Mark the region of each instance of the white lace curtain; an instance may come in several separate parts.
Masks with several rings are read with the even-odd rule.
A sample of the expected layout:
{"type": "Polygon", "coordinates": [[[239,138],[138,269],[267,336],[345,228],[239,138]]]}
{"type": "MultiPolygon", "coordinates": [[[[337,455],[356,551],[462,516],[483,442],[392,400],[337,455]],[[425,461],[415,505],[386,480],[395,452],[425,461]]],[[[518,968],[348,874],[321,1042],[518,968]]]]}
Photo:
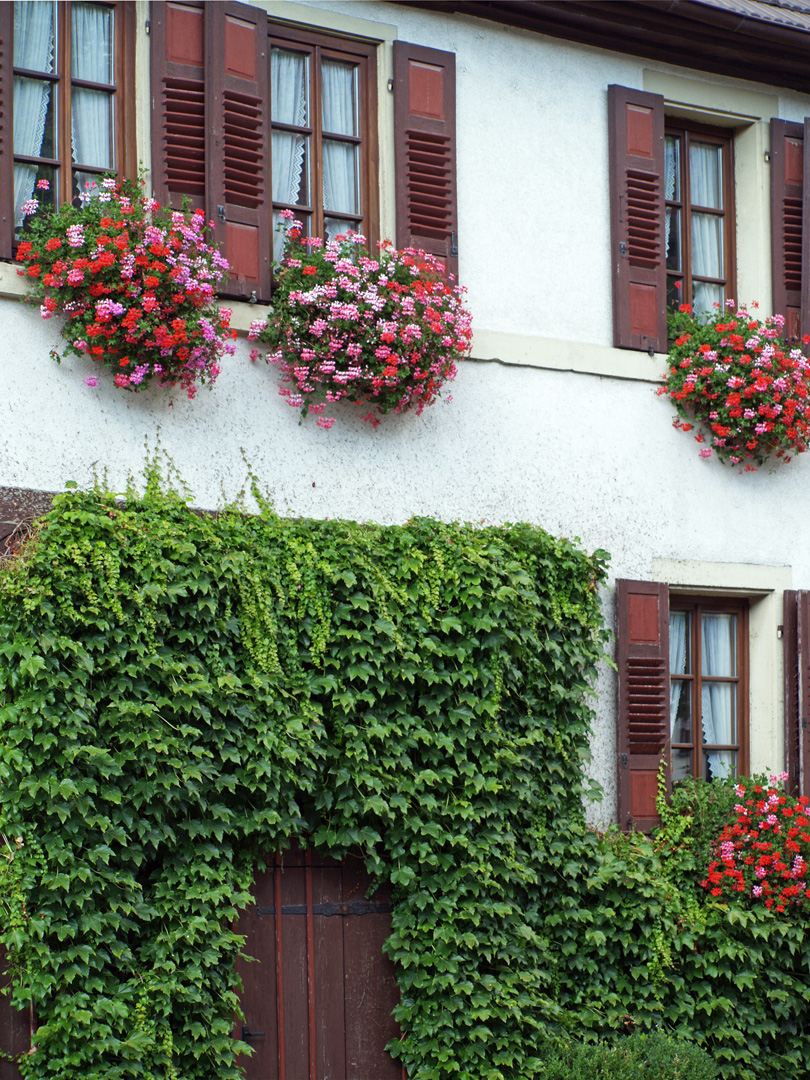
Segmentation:
{"type": "MultiPolygon", "coordinates": [[[[325,212],[358,213],[357,148],[356,144],[323,138],[323,192],[325,212]]],[[[356,68],[352,65],[324,59],[322,63],[322,122],[324,132],[347,135],[356,135],[356,68]]],[[[355,222],[333,218],[327,220],[327,232],[331,236],[355,227],[355,222]]]]}
{"type": "MultiPolygon", "coordinates": [[[[735,659],[736,617],[730,614],[704,614],[702,618],[701,631],[702,671],[704,676],[730,676],[735,674],[735,659]]],[[[702,699],[701,703],[704,744],[734,744],[736,740],[736,727],[734,709],[736,684],[728,683],[704,683],[702,687],[702,699]]],[[[710,778],[724,778],[734,774],[734,751],[716,751],[708,755],[710,778]]]]}
{"type": "MultiPolygon", "coordinates": [[[[92,3],[73,3],[71,10],[71,71],[73,78],[108,85],[112,83],[113,34],[113,11],[92,3]]],[[[77,164],[103,169],[114,168],[111,115],[111,98],[108,92],[74,86],[71,92],[71,126],[73,159],[77,164]]]]}
{"type": "MultiPolygon", "coordinates": [[[[308,125],[308,56],[273,48],[271,56],[271,109],[273,122],[302,127],[308,125]]],[[[296,205],[301,201],[302,186],[306,197],[307,184],[304,177],[307,136],[291,132],[272,130],[272,197],[274,202],[296,205]]],[[[274,231],[274,259],[280,259],[282,242],[278,233],[274,231]]],[[[274,212],[274,230],[278,227],[278,213],[274,212]]]]}
{"type": "MultiPolygon", "coordinates": [[[[16,1],[14,7],[14,66],[44,73],[52,73],[54,69],[54,5],[49,2],[22,2],[16,1]]],[[[14,154],[30,157],[41,157],[52,84],[47,81],[15,76],[13,80],[14,136],[14,154]]],[[[33,196],[38,166],[24,163],[14,163],[14,205],[15,227],[22,226],[21,206],[33,196]]]]}

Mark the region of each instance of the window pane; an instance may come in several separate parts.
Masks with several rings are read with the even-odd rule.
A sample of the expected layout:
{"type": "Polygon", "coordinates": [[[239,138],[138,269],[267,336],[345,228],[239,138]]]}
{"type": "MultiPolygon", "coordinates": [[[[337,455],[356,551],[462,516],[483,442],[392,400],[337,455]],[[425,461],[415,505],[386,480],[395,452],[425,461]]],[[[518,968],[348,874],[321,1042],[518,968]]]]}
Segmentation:
{"type": "MultiPolygon", "coordinates": [[[[278,231],[278,227],[281,220],[279,211],[273,211],[273,258],[276,263],[281,262],[286,244],[286,232],[278,231]]],[[[303,233],[307,236],[311,235],[311,215],[303,214],[298,213],[298,218],[304,226],[303,233]]]]}
{"type": "Polygon", "coordinates": [[[666,207],[665,228],[666,256],[666,267],[670,270],[682,270],[681,255],[681,210],[666,207]]]}
{"type": "Polygon", "coordinates": [[[683,611],[670,611],[670,673],[675,674],[688,674],[691,670],[691,663],[689,653],[689,633],[691,618],[691,613],[683,611]]]}
{"type": "Polygon", "coordinates": [[[40,207],[51,206],[55,205],[57,171],[53,166],[19,163],[14,163],[14,188],[15,196],[14,211],[15,235],[18,234],[24,223],[22,212],[23,203],[30,198],[35,197],[38,201],[40,207]],[[47,180],[49,184],[49,190],[45,191],[39,189],[35,186],[39,180],[47,180]]]}
{"type": "Polygon", "coordinates": [[[13,61],[14,66],[44,73],[55,73],[54,37],[55,33],[55,6],[53,2],[14,2],[13,61]]]}
{"type": "Polygon", "coordinates": [[[737,775],[737,751],[718,751],[716,752],[704,752],[703,771],[703,779],[708,780],[729,778],[737,775]]]}
{"type": "Polygon", "coordinates": [[[323,139],[323,187],[324,209],[351,214],[359,214],[358,181],[358,145],[323,139]]]}
{"type": "Polygon", "coordinates": [[[672,779],[673,783],[680,781],[692,776],[693,770],[692,759],[693,751],[688,749],[673,749],[672,754],[672,779]]]}
{"type": "MultiPolygon", "coordinates": [[[[701,622],[702,675],[713,676],[734,677],[737,673],[736,662],[737,614],[711,613],[703,612],[701,622]]],[[[734,741],[724,739],[719,741],[723,742],[734,741]]]]}
{"type": "Polygon", "coordinates": [[[302,127],[309,126],[308,92],[309,76],[309,59],[306,54],[291,52],[273,47],[271,54],[271,113],[273,122],[302,127]]]}
{"type": "Polygon", "coordinates": [[[693,740],[691,705],[691,684],[682,680],[672,679],[670,688],[671,740],[673,744],[691,744],[693,740]]]}
{"type": "Polygon", "coordinates": [[[692,141],[690,148],[690,203],[694,205],[718,209],[723,209],[722,192],[722,147],[692,141]]]}
{"type": "Polygon", "coordinates": [[[273,201],[291,205],[309,206],[309,137],[290,132],[272,131],[272,195],[273,201]]]}
{"type": "Polygon", "coordinates": [[[112,128],[113,122],[112,95],[104,91],[91,90],[74,86],[72,92],[72,114],[71,118],[73,161],[81,165],[102,169],[110,169],[114,168],[112,128]]]}
{"type": "Polygon", "coordinates": [[[73,193],[74,197],[81,193],[86,197],[94,198],[101,193],[102,189],[100,185],[102,178],[99,174],[78,170],[74,170],[73,177],[73,193]]]}
{"type": "Polygon", "coordinates": [[[13,144],[14,154],[29,157],[54,157],[55,142],[54,138],[56,118],[54,84],[40,80],[20,77],[13,78],[14,135],[13,144]]]}
{"type": "Polygon", "coordinates": [[[334,218],[327,218],[325,221],[325,227],[326,239],[330,240],[341,234],[347,234],[349,231],[358,232],[358,222],[334,218]]]}
{"type": "Polygon", "coordinates": [[[324,132],[329,133],[356,136],[358,132],[357,123],[357,69],[355,65],[325,59],[322,63],[322,126],[324,132]]]}
{"type": "Polygon", "coordinates": [[[114,81],[113,54],[113,9],[90,3],[73,3],[71,10],[71,78],[112,85],[114,81]]]}
{"type": "Polygon", "coordinates": [[[680,139],[674,136],[668,135],[665,139],[665,199],[669,201],[681,201],[680,167],[680,154],[681,144],[680,139]]]}
{"type": "Polygon", "coordinates": [[[736,704],[737,685],[729,683],[704,683],[701,692],[702,732],[704,746],[727,745],[735,745],[737,741],[736,704]]]}
{"type": "Polygon", "coordinates": [[[692,271],[695,276],[717,278],[725,278],[723,251],[724,229],[724,218],[712,214],[692,213],[692,271]]]}
{"type": "Polygon", "coordinates": [[[693,309],[696,314],[702,314],[711,313],[718,308],[722,308],[724,303],[724,290],[722,286],[697,281],[693,281],[693,309]]]}

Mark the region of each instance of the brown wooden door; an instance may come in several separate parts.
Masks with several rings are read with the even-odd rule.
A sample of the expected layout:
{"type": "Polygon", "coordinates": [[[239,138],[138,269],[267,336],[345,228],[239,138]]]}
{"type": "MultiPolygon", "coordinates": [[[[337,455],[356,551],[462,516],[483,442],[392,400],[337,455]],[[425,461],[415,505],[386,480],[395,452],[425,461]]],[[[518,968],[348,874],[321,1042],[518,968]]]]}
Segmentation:
{"type": "Polygon", "coordinates": [[[254,884],[255,906],[242,915],[238,931],[246,936],[245,952],[256,962],[240,962],[239,971],[244,984],[243,1003],[244,1019],[235,1032],[254,1048],[253,1056],[239,1058],[249,1080],[402,1080],[404,1073],[383,1048],[399,1032],[391,1014],[399,999],[393,965],[381,950],[391,926],[390,890],[381,887],[367,900],[370,882],[360,858],[349,856],[341,863],[313,852],[294,851],[270,858],[254,884]]]}

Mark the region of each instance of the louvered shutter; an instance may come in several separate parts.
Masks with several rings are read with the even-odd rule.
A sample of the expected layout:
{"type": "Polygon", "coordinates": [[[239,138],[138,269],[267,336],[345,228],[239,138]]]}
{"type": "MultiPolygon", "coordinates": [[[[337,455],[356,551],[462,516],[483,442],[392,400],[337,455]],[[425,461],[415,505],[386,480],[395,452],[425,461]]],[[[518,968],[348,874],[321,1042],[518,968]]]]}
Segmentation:
{"type": "Polygon", "coordinates": [[[13,239],[13,159],[12,128],[13,92],[12,85],[13,47],[13,4],[0,2],[0,258],[11,258],[13,239]]]}
{"type": "Polygon", "coordinates": [[[666,313],[666,276],[664,230],[665,205],[664,100],[662,96],[612,85],[608,89],[609,124],[612,289],[615,346],[653,352],[667,352],[666,313]]]}
{"type": "MultiPolygon", "coordinates": [[[[772,300],[774,312],[786,316],[786,331],[790,339],[797,340],[807,329],[807,315],[803,313],[803,249],[809,238],[805,239],[803,225],[808,209],[807,185],[810,181],[810,169],[805,169],[804,156],[807,151],[804,137],[805,125],[772,118],[771,123],[771,224],[772,246],[772,300]]],[[[804,288],[810,285],[810,276],[804,288]]]]}
{"type": "Polygon", "coordinates": [[[230,276],[223,290],[225,294],[249,300],[255,292],[256,299],[269,300],[271,273],[271,237],[268,45],[267,16],[263,10],[238,3],[207,3],[206,107],[209,139],[206,166],[209,218],[214,221],[216,238],[230,264],[230,276]]]}
{"type": "Polygon", "coordinates": [[[785,702],[785,770],[788,774],[787,789],[792,793],[810,796],[810,592],[789,590],[784,595],[783,641],[785,702]]]}
{"type": "Polygon", "coordinates": [[[646,832],[659,824],[656,805],[658,769],[663,760],[669,769],[670,755],[669,678],[669,609],[668,586],[662,583],[621,580],[617,582],[617,650],[618,684],[617,719],[619,824],[624,829],[633,827],[646,832]]]}
{"type": "Polygon", "coordinates": [[[458,274],[455,109],[455,54],[398,41],[394,45],[396,201],[397,209],[397,246],[421,248],[441,258],[451,273],[458,274]]]}
{"type": "Polygon", "coordinates": [[[152,3],[150,20],[151,52],[152,142],[152,184],[160,204],[181,208],[185,195],[193,208],[205,208],[206,182],[205,165],[206,151],[205,82],[205,18],[203,4],[194,2],[180,3],[171,1],[166,3],[152,3]]]}

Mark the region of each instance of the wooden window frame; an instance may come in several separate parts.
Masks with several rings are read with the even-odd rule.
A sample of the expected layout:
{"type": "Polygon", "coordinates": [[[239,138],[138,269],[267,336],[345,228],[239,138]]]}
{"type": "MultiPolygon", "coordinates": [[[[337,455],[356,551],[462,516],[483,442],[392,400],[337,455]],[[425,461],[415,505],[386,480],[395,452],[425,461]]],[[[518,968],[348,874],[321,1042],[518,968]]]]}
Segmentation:
{"type": "MultiPolygon", "coordinates": [[[[746,775],[749,767],[749,601],[741,598],[671,595],[669,608],[671,612],[686,612],[691,614],[689,636],[690,673],[684,674],[670,673],[670,682],[676,680],[684,684],[684,689],[689,689],[692,743],[677,743],[670,739],[670,765],[671,769],[673,752],[680,749],[692,750],[692,777],[705,778],[705,752],[702,739],[702,720],[701,693],[704,683],[736,683],[737,743],[711,746],[711,750],[729,750],[737,753],[735,775],[746,775]],[[701,669],[701,648],[700,615],[706,611],[721,614],[733,614],[737,616],[737,637],[736,676],[703,676],[701,669]]],[[[670,716],[670,731],[673,722],[670,716]]]]}
{"type": "Polygon", "coordinates": [[[64,0],[56,4],[56,69],[51,75],[14,67],[13,74],[27,76],[54,84],[56,109],[55,128],[56,155],[51,158],[14,155],[14,160],[54,168],[57,176],[54,195],[56,206],[74,200],[73,179],[75,172],[96,173],[101,176],[112,171],[119,175],[132,176],[137,155],[135,126],[134,73],[135,6],[125,0],[92,0],[97,6],[111,8],[114,13],[114,84],[98,84],[72,78],[70,36],[72,0],[64,0]],[[106,170],[73,162],[71,141],[71,93],[74,84],[91,89],[100,89],[111,93],[113,100],[114,169],[106,170]]]}
{"type": "Polygon", "coordinates": [[[311,235],[325,237],[324,218],[330,216],[357,222],[356,230],[365,236],[370,246],[376,243],[379,236],[379,203],[377,187],[378,166],[376,69],[378,48],[375,44],[276,24],[269,24],[269,45],[306,52],[312,57],[310,68],[310,126],[300,128],[271,122],[271,131],[277,129],[309,135],[311,151],[309,204],[272,203],[272,212],[287,208],[297,215],[305,215],[311,221],[311,235]],[[324,213],[322,169],[322,133],[320,110],[321,71],[319,62],[322,57],[358,64],[358,137],[332,136],[360,145],[360,214],[324,213]]]}
{"type": "Polygon", "coordinates": [[[681,140],[680,169],[680,200],[666,200],[664,207],[681,210],[681,271],[666,269],[667,287],[667,307],[693,303],[693,279],[722,286],[725,300],[736,299],[736,219],[734,199],[734,144],[732,131],[673,118],[665,118],[665,136],[673,136],[681,140]],[[715,144],[723,149],[723,208],[720,212],[715,208],[693,205],[690,198],[689,146],[692,141],[715,144]],[[724,217],[724,252],[725,279],[717,279],[692,275],[691,215],[693,211],[724,217]],[[680,289],[675,287],[676,280],[681,283],[680,289]]]}

